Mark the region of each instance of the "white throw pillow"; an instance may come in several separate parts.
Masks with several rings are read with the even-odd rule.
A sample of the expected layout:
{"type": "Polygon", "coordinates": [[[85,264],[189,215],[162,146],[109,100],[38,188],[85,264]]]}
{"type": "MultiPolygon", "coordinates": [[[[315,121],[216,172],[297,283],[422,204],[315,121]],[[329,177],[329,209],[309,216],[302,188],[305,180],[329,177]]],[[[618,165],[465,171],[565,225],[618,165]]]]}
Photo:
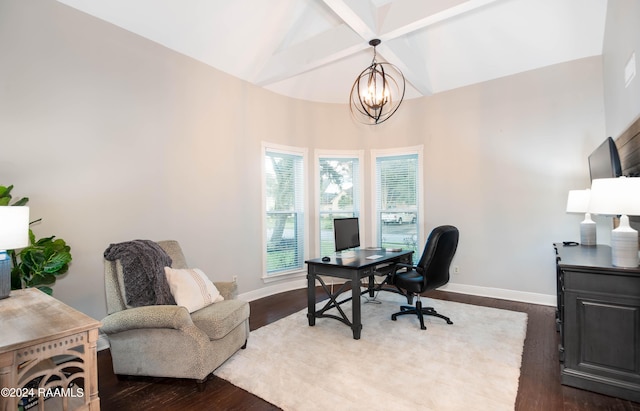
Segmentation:
{"type": "Polygon", "coordinates": [[[174,269],[169,267],[165,267],[165,273],[173,296],[177,305],[186,307],[190,313],[216,302],[223,301],[223,297],[215,286],[205,274],[199,269],[174,269]]]}

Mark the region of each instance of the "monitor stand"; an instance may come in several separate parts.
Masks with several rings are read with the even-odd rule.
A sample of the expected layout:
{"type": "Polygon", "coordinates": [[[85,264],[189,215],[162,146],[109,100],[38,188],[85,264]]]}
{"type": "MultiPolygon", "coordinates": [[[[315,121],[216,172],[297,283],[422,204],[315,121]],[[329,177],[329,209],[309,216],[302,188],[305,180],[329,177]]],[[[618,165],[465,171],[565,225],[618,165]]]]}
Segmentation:
{"type": "Polygon", "coordinates": [[[336,257],[339,258],[346,259],[351,258],[355,258],[356,256],[355,250],[353,249],[349,249],[347,250],[339,251],[335,253],[336,257]]]}

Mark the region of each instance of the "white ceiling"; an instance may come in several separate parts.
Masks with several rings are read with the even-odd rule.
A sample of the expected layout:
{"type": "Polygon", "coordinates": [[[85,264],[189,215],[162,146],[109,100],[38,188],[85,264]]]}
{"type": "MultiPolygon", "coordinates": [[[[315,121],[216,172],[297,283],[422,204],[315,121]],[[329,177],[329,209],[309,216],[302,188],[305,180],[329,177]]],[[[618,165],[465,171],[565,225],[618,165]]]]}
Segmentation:
{"type": "Polygon", "coordinates": [[[407,80],[406,98],[414,98],[602,53],[607,0],[57,0],[63,3],[123,28],[251,83],[291,97],[319,102],[346,103],[354,79],[371,61],[373,54],[368,40],[379,38],[383,43],[377,47],[378,60],[391,62],[402,70],[407,80]]]}

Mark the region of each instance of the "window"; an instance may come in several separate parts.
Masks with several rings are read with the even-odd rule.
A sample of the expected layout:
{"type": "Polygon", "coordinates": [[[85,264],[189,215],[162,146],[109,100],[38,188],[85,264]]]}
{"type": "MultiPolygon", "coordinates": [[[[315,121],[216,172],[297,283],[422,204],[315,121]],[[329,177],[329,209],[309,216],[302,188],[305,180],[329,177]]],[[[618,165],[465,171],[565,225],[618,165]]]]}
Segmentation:
{"type": "MultiPolygon", "coordinates": [[[[333,218],[360,217],[361,192],[360,187],[360,168],[362,152],[354,153],[321,153],[316,155],[316,173],[318,184],[318,214],[317,227],[319,250],[321,256],[332,254],[335,250],[333,227],[333,218]]],[[[361,238],[365,237],[361,233],[361,238]]],[[[361,231],[363,226],[361,223],[361,231]]]]}
{"type": "Polygon", "coordinates": [[[421,155],[422,147],[399,151],[395,150],[391,152],[374,151],[372,155],[375,166],[375,195],[376,215],[375,222],[378,243],[383,247],[394,248],[402,248],[406,250],[414,250],[414,258],[419,258],[421,253],[422,241],[419,228],[422,216],[421,209],[421,155]]]}
{"type": "Polygon", "coordinates": [[[307,150],[303,149],[271,146],[264,144],[264,181],[265,215],[264,226],[266,230],[265,237],[266,277],[303,270],[306,241],[305,203],[304,170],[307,150]]]}

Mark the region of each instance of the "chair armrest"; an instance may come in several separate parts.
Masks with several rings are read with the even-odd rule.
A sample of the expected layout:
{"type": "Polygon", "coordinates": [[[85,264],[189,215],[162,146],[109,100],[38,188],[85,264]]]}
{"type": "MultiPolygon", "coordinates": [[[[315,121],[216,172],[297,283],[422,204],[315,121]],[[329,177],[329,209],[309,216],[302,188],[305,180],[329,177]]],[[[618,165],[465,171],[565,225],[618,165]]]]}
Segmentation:
{"type": "Polygon", "coordinates": [[[407,270],[411,270],[416,268],[417,267],[411,264],[401,263],[396,263],[394,266],[393,275],[394,275],[397,273],[398,269],[406,268],[407,270]]]}
{"type": "Polygon", "coordinates": [[[234,281],[230,282],[214,282],[214,284],[226,301],[227,300],[236,299],[238,294],[237,282],[234,281]]]}
{"type": "Polygon", "coordinates": [[[149,328],[167,328],[179,330],[183,330],[194,325],[188,310],[183,306],[171,305],[156,305],[150,306],[139,307],[123,310],[109,315],[102,320],[102,325],[101,330],[107,334],[112,334],[129,330],[149,328]]]}

